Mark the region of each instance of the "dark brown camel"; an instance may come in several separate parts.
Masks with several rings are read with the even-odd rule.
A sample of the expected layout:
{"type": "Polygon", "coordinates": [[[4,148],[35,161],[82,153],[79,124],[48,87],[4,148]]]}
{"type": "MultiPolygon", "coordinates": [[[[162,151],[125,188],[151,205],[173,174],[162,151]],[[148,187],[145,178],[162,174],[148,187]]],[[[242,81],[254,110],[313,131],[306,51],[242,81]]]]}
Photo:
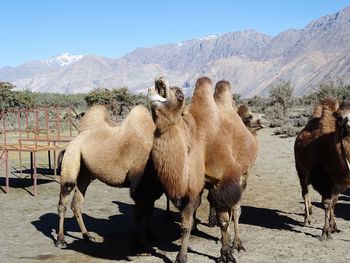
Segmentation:
{"type": "Polygon", "coordinates": [[[310,216],[312,209],[308,188],[310,184],[320,193],[325,210],[325,223],[322,232],[321,240],[331,239],[331,233],[339,231],[334,218],[334,208],[338,198],[338,195],[350,186],[350,166],[349,162],[350,154],[350,100],[343,101],[340,105],[336,99],[332,98],[327,98],[316,107],[312,116],[309,122],[296,138],[294,150],[295,154],[296,168],[299,178],[302,190],[302,194],[305,204],[305,215],[304,224],[310,224],[310,216]]]}

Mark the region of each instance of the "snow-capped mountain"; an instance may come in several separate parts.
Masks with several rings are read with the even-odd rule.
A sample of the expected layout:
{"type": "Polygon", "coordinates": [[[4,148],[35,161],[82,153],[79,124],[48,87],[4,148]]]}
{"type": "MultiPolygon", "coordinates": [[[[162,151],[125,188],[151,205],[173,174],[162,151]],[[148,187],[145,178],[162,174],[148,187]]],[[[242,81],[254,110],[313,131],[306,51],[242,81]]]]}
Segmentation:
{"type": "Polygon", "coordinates": [[[208,75],[215,82],[221,79],[229,80],[233,87],[233,92],[242,94],[243,96],[266,95],[270,84],[282,79],[291,81],[297,95],[307,94],[315,89],[322,80],[340,79],[350,84],[350,7],[333,14],[325,16],[311,22],[302,29],[290,29],[283,32],[274,37],[252,30],[248,30],[204,37],[200,39],[187,40],[177,43],[156,46],[148,48],[139,48],[120,58],[115,59],[98,56],[76,56],[65,54],[45,60],[27,62],[18,67],[7,67],[0,69],[0,80],[13,82],[20,89],[29,89],[37,91],[69,93],[78,92],[86,92],[96,87],[104,87],[108,88],[125,86],[134,92],[141,92],[153,85],[154,77],[161,74],[166,75],[172,84],[183,87],[188,95],[191,95],[193,86],[197,78],[203,75],[208,75]]]}
{"type": "Polygon", "coordinates": [[[45,60],[40,60],[41,63],[51,66],[56,66],[63,67],[69,65],[78,61],[84,56],[80,55],[71,55],[68,53],[64,53],[62,54],[57,56],[51,57],[45,60]]]}

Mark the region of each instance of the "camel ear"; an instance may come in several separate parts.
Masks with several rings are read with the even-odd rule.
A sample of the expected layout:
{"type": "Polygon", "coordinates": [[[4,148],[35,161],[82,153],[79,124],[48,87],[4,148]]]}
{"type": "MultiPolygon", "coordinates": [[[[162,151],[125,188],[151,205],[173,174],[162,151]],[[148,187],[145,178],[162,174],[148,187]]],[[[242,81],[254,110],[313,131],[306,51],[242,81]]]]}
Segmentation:
{"type": "Polygon", "coordinates": [[[175,93],[176,98],[180,101],[183,101],[184,97],[184,95],[182,91],[177,89],[175,93]]]}

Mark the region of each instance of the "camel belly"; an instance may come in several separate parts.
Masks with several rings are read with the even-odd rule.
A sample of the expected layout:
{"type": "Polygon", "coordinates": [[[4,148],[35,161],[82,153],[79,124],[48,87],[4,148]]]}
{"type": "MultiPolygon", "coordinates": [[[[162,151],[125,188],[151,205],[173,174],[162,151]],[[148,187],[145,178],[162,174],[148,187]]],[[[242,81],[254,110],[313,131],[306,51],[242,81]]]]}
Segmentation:
{"type": "Polygon", "coordinates": [[[96,159],[90,158],[86,158],[86,156],[83,156],[83,161],[86,168],[92,177],[97,179],[111,186],[122,186],[126,179],[128,172],[128,168],[117,165],[116,161],[111,159],[95,158],[96,159]]]}

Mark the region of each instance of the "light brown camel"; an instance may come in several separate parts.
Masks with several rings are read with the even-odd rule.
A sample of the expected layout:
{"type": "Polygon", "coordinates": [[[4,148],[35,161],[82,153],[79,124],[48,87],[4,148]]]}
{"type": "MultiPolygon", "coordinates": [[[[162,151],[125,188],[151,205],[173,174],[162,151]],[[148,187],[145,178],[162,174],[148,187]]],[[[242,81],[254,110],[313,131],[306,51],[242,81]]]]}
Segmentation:
{"type": "Polygon", "coordinates": [[[196,85],[188,113],[183,113],[184,103],[184,95],[180,88],[174,87],[170,88],[166,79],[161,77],[155,80],[155,89],[150,89],[148,94],[151,105],[153,118],[156,128],[152,152],[155,168],[166,193],[175,205],[180,209],[182,217],[182,242],[180,251],[176,258],[176,262],[187,262],[187,255],[190,233],[193,223],[193,215],[200,203],[201,194],[205,183],[212,185],[210,193],[210,203],[215,207],[218,221],[221,229],[222,242],[221,253],[218,262],[236,262],[231,249],[229,229],[232,207],[237,204],[241,196],[240,178],[242,173],[241,167],[234,158],[232,154],[233,137],[230,130],[232,119],[227,119],[218,107],[214,100],[211,79],[204,77],[197,80],[196,85]]]}
{"type": "MultiPolygon", "coordinates": [[[[111,123],[106,109],[101,106],[93,107],[83,118],[79,127],[80,133],[68,145],[63,157],[60,185],[61,187],[58,207],[59,221],[59,226],[56,246],[64,247],[67,245],[64,239],[64,220],[70,192],[75,189],[71,205],[72,210],[77,220],[84,239],[95,240],[87,230],[83,221],[81,209],[86,190],[92,180],[97,179],[111,186],[120,187],[126,186],[130,187],[130,193],[135,203],[135,212],[137,228],[134,235],[133,242],[139,242],[138,237],[139,228],[142,220],[149,221],[154,205],[154,201],[159,198],[162,193],[162,188],[155,173],[152,161],[149,157],[153,143],[153,135],[155,128],[151,115],[145,107],[140,105],[133,108],[120,126],[115,126],[111,123]]],[[[149,225],[146,233],[151,235],[149,225]]]]}
{"type": "Polygon", "coordinates": [[[305,213],[304,224],[310,224],[310,215],[312,212],[312,207],[308,187],[311,184],[315,190],[320,193],[325,210],[325,223],[322,232],[321,240],[326,240],[331,238],[331,233],[339,231],[334,218],[334,208],[338,199],[338,195],[350,186],[350,165],[349,161],[350,155],[350,100],[343,101],[339,107],[339,102],[333,98],[327,98],[316,107],[312,116],[305,128],[300,132],[296,139],[294,148],[296,167],[302,190],[302,194],[305,204],[305,213]]]}
{"type": "MultiPolygon", "coordinates": [[[[250,118],[248,108],[244,106],[239,107],[237,110],[232,105],[232,93],[230,83],[223,80],[217,83],[215,87],[214,99],[223,117],[225,118],[227,127],[230,132],[231,140],[231,153],[234,160],[240,165],[242,174],[240,183],[243,193],[247,185],[247,180],[249,176],[251,168],[256,159],[258,151],[258,142],[256,136],[253,135],[246,126],[247,125],[253,126],[254,124],[250,118]],[[245,121],[246,125],[242,122],[245,121]]],[[[241,212],[241,206],[239,201],[233,208],[234,229],[235,233],[233,243],[233,248],[239,250],[245,250],[240,239],[239,228],[239,219],[241,212]]],[[[210,214],[212,214],[214,210],[212,208],[210,214]]],[[[258,129],[255,125],[253,129],[258,129]]],[[[209,192],[209,201],[210,199],[210,190],[209,192]]],[[[213,219],[212,215],[209,219],[213,219]]],[[[252,132],[253,128],[251,128],[252,132]]]]}
{"type": "Polygon", "coordinates": [[[241,118],[243,122],[250,132],[256,137],[257,135],[257,131],[265,127],[267,123],[263,116],[265,115],[263,114],[255,113],[251,112],[251,111],[247,105],[243,104],[237,108],[237,112],[238,114],[241,118]]]}

